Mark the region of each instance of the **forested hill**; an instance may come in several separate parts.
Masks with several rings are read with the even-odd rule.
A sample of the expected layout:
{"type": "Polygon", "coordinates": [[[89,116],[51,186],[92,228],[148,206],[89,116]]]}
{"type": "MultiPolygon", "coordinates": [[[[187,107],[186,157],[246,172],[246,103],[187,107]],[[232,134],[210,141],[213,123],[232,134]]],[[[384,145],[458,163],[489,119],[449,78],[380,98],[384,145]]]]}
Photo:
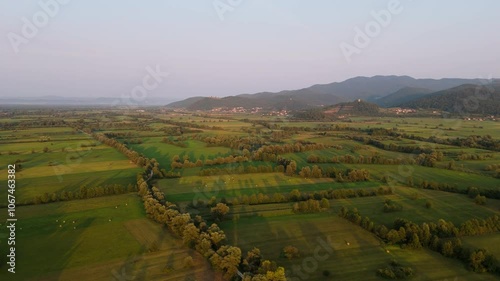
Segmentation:
{"type": "Polygon", "coordinates": [[[295,113],[295,117],[300,119],[317,120],[321,120],[329,117],[350,115],[349,116],[355,115],[370,116],[374,116],[379,114],[379,106],[375,104],[361,100],[350,102],[346,102],[337,104],[323,108],[318,108],[301,111],[295,113]]]}
{"type": "MultiPolygon", "coordinates": [[[[267,109],[275,109],[279,110],[283,109],[294,110],[298,110],[320,106],[334,104],[344,100],[334,95],[313,93],[306,90],[290,93],[286,91],[278,95],[274,95],[270,93],[263,93],[256,95],[251,95],[231,96],[223,98],[218,98],[208,97],[194,100],[194,102],[190,103],[185,101],[181,103],[189,110],[210,110],[216,108],[229,108],[242,107],[248,109],[257,107],[261,107],[267,109]]],[[[171,104],[169,107],[178,107],[171,104]]]]}
{"type": "Polygon", "coordinates": [[[500,82],[495,83],[483,86],[468,84],[437,92],[403,104],[400,106],[418,109],[432,109],[443,110],[452,113],[457,113],[465,115],[470,114],[477,114],[500,115],[500,82]]]}
{"type": "Polygon", "coordinates": [[[401,104],[415,100],[425,96],[435,91],[423,88],[409,87],[405,87],[393,93],[381,98],[373,100],[373,102],[380,106],[385,107],[395,107],[401,104]]]}

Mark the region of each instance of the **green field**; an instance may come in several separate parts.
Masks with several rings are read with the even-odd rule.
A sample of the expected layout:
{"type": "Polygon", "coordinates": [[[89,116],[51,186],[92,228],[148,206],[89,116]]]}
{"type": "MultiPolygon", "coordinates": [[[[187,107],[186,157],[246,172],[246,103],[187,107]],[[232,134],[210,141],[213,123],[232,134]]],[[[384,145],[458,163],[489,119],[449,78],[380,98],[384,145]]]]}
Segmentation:
{"type": "Polygon", "coordinates": [[[500,214],[500,210],[498,208],[500,201],[496,200],[490,199],[485,206],[479,206],[470,198],[464,195],[448,193],[439,191],[426,190],[404,187],[396,187],[394,195],[379,196],[366,198],[359,198],[331,200],[332,207],[338,212],[342,206],[353,208],[357,208],[362,215],[370,217],[374,222],[383,224],[390,227],[397,218],[405,218],[416,223],[420,224],[424,222],[436,222],[440,219],[451,221],[457,226],[467,220],[475,218],[481,219],[489,217],[495,214],[500,214]],[[383,211],[384,202],[387,198],[398,203],[403,206],[403,210],[389,213],[383,211]],[[426,208],[426,201],[431,201],[432,208],[426,208]]]}
{"type": "MultiPolygon", "coordinates": [[[[4,163],[13,164],[17,162],[21,165],[22,169],[16,168],[16,194],[19,201],[32,200],[35,196],[47,193],[55,193],[63,191],[76,191],[82,186],[93,187],[107,185],[118,184],[126,187],[128,184],[133,183],[136,175],[141,169],[132,163],[124,156],[114,149],[102,145],[97,147],[75,150],[59,151],[44,153],[39,153],[20,155],[1,155],[0,160],[4,163]]],[[[6,173],[6,165],[0,166],[0,173],[6,173]]],[[[6,189],[0,190],[0,196],[6,197],[6,189]]]]}
{"type": "Polygon", "coordinates": [[[201,159],[210,159],[216,157],[229,155],[230,149],[222,147],[206,147],[205,143],[195,140],[186,141],[188,147],[180,147],[162,142],[162,137],[153,137],[151,138],[144,138],[144,143],[131,145],[131,148],[138,152],[143,154],[150,158],[154,158],[158,160],[162,166],[169,169],[173,156],[178,155],[182,158],[186,155],[192,160],[201,159]]]}
{"type": "Polygon", "coordinates": [[[465,245],[476,248],[485,249],[496,257],[500,257],[500,235],[497,233],[493,234],[492,234],[474,237],[468,237],[463,239],[465,245]]]}
{"type": "MultiPolygon", "coordinates": [[[[171,274],[164,274],[161,280],[178,280],[179,274],[209,273],[208,265],[202,258],[196,257],[200,269],[193,273],[183,270],[182,259],[188,255],[197,256],[186,248],[178,247],[179,241],[171,236],[165,229],[145,218],[141,200],[135,195],[119,195],[115,196],[35,206],[25,206],[17,208],[16,257],[17,255],[16,276],[8,275],[4,261],[0,269],[0,278],[7,280],[74,280],[75,276],[79,276],[78,280],[108,280],[113,277],[112,270],[119,272],[134,259],[138,261],[135,265],[126,268],[131,275],[142,275],[150,280],[156,279],[158,274],[167,270],[171,274]],[[157,251],[149,253],[154,244],[158,247],[157,251]],[[142,272],[141,266],[148,266],[148,272],[142,272]]],[[[1,240],[2,249],[6,246],[5,235],[1,240]]],[[[6,211],[1,213],[1,221],[5,219],[6,211]]]]}
{"type": "Polygon", "coordinates": [[[227,199],[241,196],[261,193],[271,195],[275,193],[288,193],[294,189],[298,189],[303,192],[310,192],[324,190],[348,188],[371,188],[380,186],[381,183],[372,182],[350,183],[339,183],[327,178],[317,179],[307,179],[296,177],[288,177],[280,173],[260,174],[227,175],[217,176],[189,176],[178,179],[167,179],[159,180],[157,185],[167,196],[168,200],[175,202],[191,201],[193,198],[207,200],[214,196],[218,198],[224,197],[227,199]]]}

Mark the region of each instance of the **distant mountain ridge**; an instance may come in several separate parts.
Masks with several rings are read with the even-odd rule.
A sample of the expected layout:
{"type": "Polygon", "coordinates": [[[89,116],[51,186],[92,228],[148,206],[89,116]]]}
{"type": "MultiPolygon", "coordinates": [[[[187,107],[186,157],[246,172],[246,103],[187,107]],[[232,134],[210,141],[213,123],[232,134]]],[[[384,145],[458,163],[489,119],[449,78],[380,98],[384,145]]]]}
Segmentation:
{"type": "Polygon", "coordinates": [[[485,83],[485,81],[481,79],[466,79],[454,78],[432,79],[416,79],[409,76],[382,76],[367,77],[356,77],[340,82],[336,82],[328,84],[311,86],[310,89],[313,91],[325,93],[333,93],[341,97],[355,99],[363,99],[367,100],[371,98],[386,96],[399,90],[406,87],[421,88],[428,89],[435,92],[464,84],[478,84],[485,83]]]}
{"type": "MultiPolygon", "coordinates": [[[[245,94],[220,98],[197,97],[166,105],[170,108],[185,108],[191,110],[209,110],[214,108],[235,107],[251,108],[256,107],[262,107],[268,109],[281,109],[298,110],[322,106],[326,106],[338,103],[360,99],[375,101],[393,93],[397,102],[404,102],[420,97],[410,96],[416,93],[412,90],[402,90],[406,88],[425,89],[425,93],[429,93],[444,90],[464,84],[480,84],[485,83],[485,80],[477,79],[464,79],[454,78],[432,79],[417,79],[407,76],[375,76],[373,77],[356,77],[341,82],[319,85],[314,85],[310,87],[296,90],[290,90],[278,92],[264,92],[253,94],[245,94]]],[[[391,105],[395,102],[390,102],[391,105]]]]}
{"type": "Polygon", "coordinates": [[[123,98],[119,96],[115,97],[67,97],[52,95],[45,95],[47,96],[35,97],[22,97],[0,98],[0,105],[23,105],[46,106],[56,105],[59,106],[93,106],[112,107],[114,106],[131,108],[145,106],[151,106],[173,102],[172,99],[166,98],[159,98],[149,97],[143,100],[137,100],[133,98],[123,98]]]}

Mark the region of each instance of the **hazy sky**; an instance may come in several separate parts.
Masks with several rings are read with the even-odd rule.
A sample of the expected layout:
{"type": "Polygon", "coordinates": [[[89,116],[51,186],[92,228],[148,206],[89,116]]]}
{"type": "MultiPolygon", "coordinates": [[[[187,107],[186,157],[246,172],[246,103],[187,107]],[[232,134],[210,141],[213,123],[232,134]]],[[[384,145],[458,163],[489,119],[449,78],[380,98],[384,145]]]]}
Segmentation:
{"type": "Polygon", "coordinates": [[[96,97],[117,97],[127,93],[147,80],[149,97],[181,98],[199,95],[221,96],[308,87],[314,84],[340,81],[356,76],[393,75],[408,75],[418,78],[437,78],[448,77],[475,78],[500,77],[500,22],[499,18],[500,0],[459,1],[455,0],[399,0],[398,13],[392,13],[390,21],[373,24],[374,16],[370,13],[387,10],[390,0],[375,1],[293,0],[173,0],[169,1],[81,0],[59,0],[70,3],[53,5],[55,0],[28,1],[2,0],[0,6],[0,98],[50,95],[96,97]],[[367,25],[371,26],[372,37],[368,43],[355,45],[356,27],[363,31],[367,25]],[[168,78],[160,78],[161,84],[147,78],[147,67],[169,73],[168,78]],[[343,42],[359,49],[347,61],[340,47],[343,42]],[[40,3],[50,3],[48,10],[52,15],[47,15],[40,3]],[[29,27],[32,23],[38,29],[35,33],[29,27]],[[218,3],[219,13],[213,6],[218,3]]]}

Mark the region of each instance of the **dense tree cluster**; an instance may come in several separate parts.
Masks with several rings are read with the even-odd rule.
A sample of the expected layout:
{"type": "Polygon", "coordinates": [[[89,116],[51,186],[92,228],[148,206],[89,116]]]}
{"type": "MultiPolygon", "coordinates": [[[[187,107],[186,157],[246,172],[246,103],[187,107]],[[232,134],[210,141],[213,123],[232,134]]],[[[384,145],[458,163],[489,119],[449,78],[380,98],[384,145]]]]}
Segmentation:
{"type": "Polygon", "coordinates": [[[439,151],[437,152],[433,152],[429,154],[425,153],[422,153],[418,155],[415,159],[415,160],[418,165],[429,167],[435,167],[436,162],[441,161],[443,158],[443,153],[439,151]]]}
{"type": "Polygon", "coordinates": [[[297,119],[306,120],[315,120],[319,121],[324,120],[328,117],[327,116],[324,112],[324,108],[312,108],[314,109],[310,109],[296,112],[293,116],[297,119]]]}
{"type": "Polygon", "coordinates": [[[205,142],[209,146],[221,146],[243,151],[244,150],[252,151],[257,149],[266,143],[267,141],[260,137],[245,136],[223,135],[208,136],[202,135],[193,135],[192,138],[198,140],[205,142]]]}
{"type": "Polygon", "coordinates": [[[301,142],[297,142],[294,144],[270,145],[266,145],[261,147],[257,150],[253,152],[252,159],[256,161],[269,161],[274,162],[278,159],[277,155],[281,154],[302,152],[306,151],[317,150],[322,150],[328,147],[323,144],[305,143],[301,142]]]}
{"type": "Polygon", "coordinates": [[[240,271],[244,273],[243,281],[286,281],[285,272],[284,267],[278,267],[274,261],[264,260],[259,249],[255,248],[247,253],[240,266],[240,271]]]}
{"type": "Polygon", "coordinates": [[[314,213],[319,212],[321,211],[320,202],[317,200],[311,199],[306,200],[308,201],[304,201],[298,202],[293,204],[293,211],[297,213],[314,213]]]}
{"type": "Polygon", "coordinates": [[[211,208],[211,213],[215,220],[218,221],[222,221],[224,217],[228,214],[229,210],[229,208],[226,204],[222,203],[218,203],[215,207],[211,208]]]}
{"type": "Polygon", "coordinates": [[[370,178],[370,174],[368,170],[364,169],[350,169],[340,170],[334,167],[329,167],[323,168],[316,166],[311,167],[313,168],[307,167],[303,167],[299,173],[300,176],[306,178],[330,178],[334,179],[338,182],[353,182],[368,181],[370,178]]]}

